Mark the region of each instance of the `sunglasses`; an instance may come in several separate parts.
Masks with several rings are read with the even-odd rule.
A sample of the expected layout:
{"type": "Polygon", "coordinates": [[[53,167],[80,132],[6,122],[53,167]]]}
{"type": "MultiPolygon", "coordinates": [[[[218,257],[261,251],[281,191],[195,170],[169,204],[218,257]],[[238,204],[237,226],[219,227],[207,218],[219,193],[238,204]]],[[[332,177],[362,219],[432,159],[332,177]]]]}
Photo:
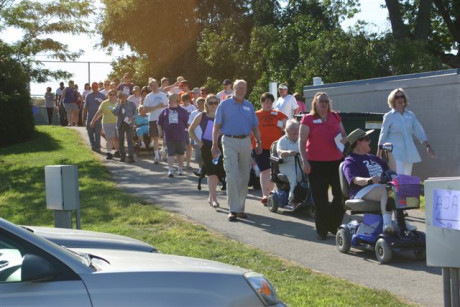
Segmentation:
{"type": "Polygon", "coordinates": [[[369,142],[370,140],[370,139],[367,135],[358,139],[360,141],[364,141],[369,142]]]}
{"type": "Polygon", "coordinates": [[[318,101],[321,103],[329,103],[329,100],[322,99],[318,101]]]}
{"type": "Polygon", "coordinates": [[[395,95],[395,99],[402,98],[404,99],[406,97],[403,95],[395,95]]]}
{"type": "Polygon", "coordinates": [[[216,105],[220,102],[216,101],[208,101],[207,104],[210,105],[216,105]]]}

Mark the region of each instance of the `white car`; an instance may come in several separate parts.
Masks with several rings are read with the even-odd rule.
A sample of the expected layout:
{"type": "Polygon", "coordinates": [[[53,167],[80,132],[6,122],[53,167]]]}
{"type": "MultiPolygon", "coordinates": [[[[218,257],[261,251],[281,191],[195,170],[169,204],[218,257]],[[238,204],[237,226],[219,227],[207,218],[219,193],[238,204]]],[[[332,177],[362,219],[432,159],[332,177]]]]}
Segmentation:
{"type": "Polygon", "coordinates": [[[118,306],[286,306],[279,298],[270,282],[262,275],[237,267],[217,262],[200,259],[145,252],[110,249],[68,249],[57,245],[3,219],[0,219],[0,306],[118,306]]]}
{"type": "Polygon", "coordinates": [[[21,226],[25,229],[29,230],[35,234],[45,238],[52,242],[65,247],[72,248],[110,249],[150,252],[157,252],[157,250],[152,246],[144,242],[129,237],[99,232],[73,229],[32,226],[21,226]]]}

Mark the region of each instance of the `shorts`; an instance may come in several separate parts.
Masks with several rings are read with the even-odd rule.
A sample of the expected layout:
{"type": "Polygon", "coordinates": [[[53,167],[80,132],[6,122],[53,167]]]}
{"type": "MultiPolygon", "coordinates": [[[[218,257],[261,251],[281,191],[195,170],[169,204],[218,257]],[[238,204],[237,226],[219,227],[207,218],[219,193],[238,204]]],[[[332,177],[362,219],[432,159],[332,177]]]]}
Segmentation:
{"type": "Polygon", "coordinates": [[[76,103],[64,103],[65,110],[67,111],[71,111],[78,110],[78,107],[76,103]]]}
{"type": "MultiPolygon", "coordinates": [[[[201,156],[206,169],[206,173],[208,176],[213,175],[215,175],[219,177],[225,177],[225,171],[223,167],[223,159],[222,154],[219,158],[218,164],[216,165],[212,163],[212,156],[211,149],[212,145],[209,143],[204,143],[202,147],[201,148],[201,156]]],[[[223,152],[222,148],[220,145],[219,148],[220,152],[223,152]]]]}
{"type": "Polygon", "coordinates": [[[155,137],[153,138],[159,137],[159,133],[157,125],[157,121],[149,121],[149,131],[150,137],[155,137]]]}
{"type": "Polygon", "coordinates": [[[184,155],[185,149],[185,142],[183,141],[167,141],[166,144],[167,148],[168,156],[183,155],[184,155]]]}
{"type": "Polygon", "coordinates": [[[256,162],[258,167],[259,167],[260,171],[263,171],[270,168],[270,150],[266,149],[263,149],[262,153],[259,155],[257,155],[254,149],[252,153],[254,158],[256,162]]]}
{"type": "Polygon", "coordinates": [[[106,139],[112,139],[116,137],[117,136],[117,132],[116,125],[115,123],[111,124],[104,124],[103,127],[106,139]]]}

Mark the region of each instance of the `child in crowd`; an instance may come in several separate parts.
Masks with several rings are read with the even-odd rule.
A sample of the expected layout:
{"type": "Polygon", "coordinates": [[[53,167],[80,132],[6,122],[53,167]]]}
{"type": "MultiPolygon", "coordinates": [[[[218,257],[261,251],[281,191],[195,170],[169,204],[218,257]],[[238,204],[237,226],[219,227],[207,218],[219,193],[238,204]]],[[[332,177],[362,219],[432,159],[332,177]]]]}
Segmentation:
{"type": "Polygon", "coordinates": [[[148,135],[149,131],[149,125],[148,118],[147,114],[143,105],[138,106],[138,113],[135,118],[136,134],[137,135],[139,140],[140,140],[140,147],[144,149],[145,147],[146,149],[146,145],[144,141],[144,135],[148,135]]]}

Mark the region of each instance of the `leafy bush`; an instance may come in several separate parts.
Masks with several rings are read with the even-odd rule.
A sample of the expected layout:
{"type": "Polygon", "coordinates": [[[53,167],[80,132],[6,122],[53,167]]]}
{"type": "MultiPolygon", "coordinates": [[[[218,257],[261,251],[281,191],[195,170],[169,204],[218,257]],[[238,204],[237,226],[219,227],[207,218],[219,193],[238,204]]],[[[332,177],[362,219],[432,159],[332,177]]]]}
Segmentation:
{"type": "Polygon", "coordinates": [[[28,89],[28,77],[22,65],[14,59],[11,48],[0,41],[0,132],[0,147],[4,147],[11,144],[24,141],[30,137],[34,130],[34,126],[32,110],[30,100],[30,95],[28,89]]]}

